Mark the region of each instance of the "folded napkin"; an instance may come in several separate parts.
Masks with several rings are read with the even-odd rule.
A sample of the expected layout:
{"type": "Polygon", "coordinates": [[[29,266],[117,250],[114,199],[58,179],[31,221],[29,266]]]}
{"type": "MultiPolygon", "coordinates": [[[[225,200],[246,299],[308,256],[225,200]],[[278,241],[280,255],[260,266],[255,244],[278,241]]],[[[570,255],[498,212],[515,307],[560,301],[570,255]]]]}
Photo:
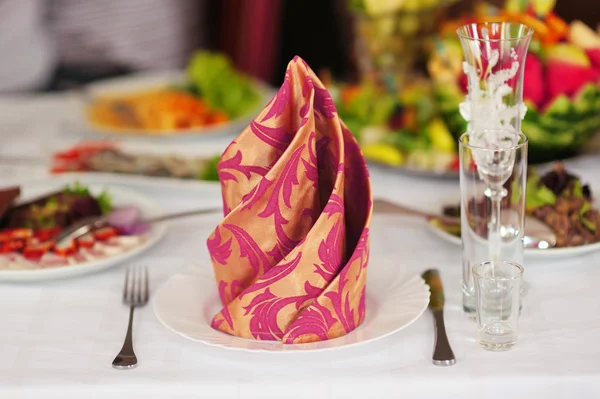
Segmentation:
{"type": "Polygon", "coordinates": [[[212,319],[212,327],[231,335],[258,340],[279,340],[287,344],[321,341],[345,335],[361,324],[365,316],[365,292],[369,246],[369,227],[372,210],[371,188],[366,164],[355,139],[339,118],[331,96],[314,73],[302,59],[296,57],[288,66],[283,84],[277,94],[260,114],[225,150],[218,165],[225,217],[210,236],[207,243],[213,264],[223,309],[212,319]]]}

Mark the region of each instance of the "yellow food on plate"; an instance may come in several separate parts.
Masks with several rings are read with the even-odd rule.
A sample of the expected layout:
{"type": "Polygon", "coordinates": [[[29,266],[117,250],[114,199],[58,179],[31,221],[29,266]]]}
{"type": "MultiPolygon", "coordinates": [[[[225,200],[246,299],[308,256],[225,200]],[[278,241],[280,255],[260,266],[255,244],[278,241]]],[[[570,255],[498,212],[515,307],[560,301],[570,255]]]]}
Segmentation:
{"type": "Polygon", "coordinates": [[[88,108],[87,116],[92,124],[100,127],[118,130],[139,130],[145,132],[159,134],[204,127],[226,122],[230,119],[225,112],[211,108],[203,99],[187,92],[168,89],[158,89],[147,91],[116,96],[106,96],[98,97],[88,108]]]}
{"type": "Polygon", "coordinates": [[[405,159],[403,154],[398,149],[391,145],[383,143],[371,143],[373,144],[368,144],[362,147],[363,154],[366,159],[375,161],[383,163],[392,166],[399,166],[403,164],[405,159]]]}

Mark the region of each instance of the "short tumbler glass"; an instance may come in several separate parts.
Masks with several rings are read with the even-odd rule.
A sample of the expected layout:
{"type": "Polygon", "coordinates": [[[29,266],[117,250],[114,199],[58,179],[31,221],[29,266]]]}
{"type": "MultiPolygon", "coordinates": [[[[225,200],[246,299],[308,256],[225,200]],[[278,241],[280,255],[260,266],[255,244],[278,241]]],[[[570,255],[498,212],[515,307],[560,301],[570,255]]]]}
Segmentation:
{"type": "Polygon", "coordinates": [[[520,312],[520,298],[524,267],[516,263],[507,261],[486,261],[473,266],[473,273],[475,285],[478,331],[478,341],[484,349],[495,351],[501,351],[509,349],[517,342],[518,321],[520,312]]]}

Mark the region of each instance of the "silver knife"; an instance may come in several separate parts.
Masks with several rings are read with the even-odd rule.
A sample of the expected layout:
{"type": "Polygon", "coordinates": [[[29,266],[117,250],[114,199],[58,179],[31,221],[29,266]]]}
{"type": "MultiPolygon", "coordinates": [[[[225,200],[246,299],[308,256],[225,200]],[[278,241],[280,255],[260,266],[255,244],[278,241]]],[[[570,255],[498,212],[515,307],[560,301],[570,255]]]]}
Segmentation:
{"type": "Polygon", "coordinates": [[[443,314],[444,300],[443,288],[438,270],[434,269],[430,269],[423,273],[423,278],[430,288],[430,298],[429,307],[434,317],[435,325],[435,344],[432,359],[434,365],[441,366],[450,366],[455,364],[456,360],[447,337],[445,327],[443,314]]]}

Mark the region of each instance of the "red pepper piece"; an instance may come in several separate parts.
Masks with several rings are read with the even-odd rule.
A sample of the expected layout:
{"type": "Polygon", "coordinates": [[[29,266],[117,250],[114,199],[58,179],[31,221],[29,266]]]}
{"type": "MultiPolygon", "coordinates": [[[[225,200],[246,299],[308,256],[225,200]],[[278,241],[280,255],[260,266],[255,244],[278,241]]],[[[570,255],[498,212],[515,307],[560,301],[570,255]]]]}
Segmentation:
{"type": "Polygon", "coordinates": [[[74,240],[71,240],[71,241],[67,243],[60,246],[55,245],[53,249],[56,254],[63,257],[67,257],[72,255],[76,253],[77,251],[77,246],[74,240]]]}
{"type": "Polygon", "coordinates": [[[33,236],[33,232],[31,229],[21,228],[15,228],[17,229],[13,229],[7,230],[7,231],[11,239],[26,239],[33,236]]]}
{"type": "Polygon", "coordinates": [[[104,227],[100,229],[99,229],[94,232],[94,236],[96,240],[103,241],[108,240],[108,239],[116,236],[117,235],[117,231],[115,228],[111,227],[104,227]]]}
{"type": "Polygon", "coordinates": [[[38,259],[54,247],[54,241],[47,241],[45,242],[34,243],[26,245],[23,251],[23,256],[28,259],[38,259]]]}
{"type": "Polygon", "coordinates": [[[96,240],[92,234],[87,234],[77,239],[77,243],[79,247],[86,248],[92,248],[95,244],[96,240]]]}

